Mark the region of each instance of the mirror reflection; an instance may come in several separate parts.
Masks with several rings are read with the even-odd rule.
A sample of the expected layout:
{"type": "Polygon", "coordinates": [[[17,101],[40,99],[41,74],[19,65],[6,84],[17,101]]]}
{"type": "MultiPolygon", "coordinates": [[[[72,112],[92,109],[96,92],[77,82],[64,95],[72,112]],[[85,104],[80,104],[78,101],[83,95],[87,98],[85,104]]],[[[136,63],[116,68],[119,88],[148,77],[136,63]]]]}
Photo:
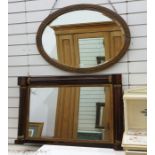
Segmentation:
{"type": "Polygon", "coordinates": [[[99,12],[95,11],[85,10],[78,11],[74,11],[66,13],[60,16],[53,21],[48,25],[45,28],[42,35],[42,43],[44,50],[49,57],[61,64],[76,68],[86,68],[98,66],[97,57],[102,57],[102,60],[100,64],[103,64],[116,56],[121,50],[124,44],[124,34],[122,29],[119,24],[108,17],[99,12]]]}
{"type": "MultiPolygon", "coordinates": [[[[80,61],[80,67],[86,67],[97,66],[95,65],[99,64],[97,60],[97,57],[101,57],[105,58],[105,47],[104,38],[85,38],[83,39],[79,39],[78,42],[79,47],[79,51],[80,57],[79,55],[80,61]],[[88,48],[89,46],[89,50],[88,48]]],[[[100,62],[101,63],[104,61],[100,62]]]]}
{"type": "Polygon", "coordinates": [[[113,141],[113,117],[111,95],[111,87],[112,86],[108,85],[100,86],[93,86],[89,87],[85,86],[79,87],[74,86],[60,87],[40,87],[30,89],[30,108],[29,112],[28,133],[28,138],[55,138],[65,139],[88,140],[92,140],[113,141]]]}

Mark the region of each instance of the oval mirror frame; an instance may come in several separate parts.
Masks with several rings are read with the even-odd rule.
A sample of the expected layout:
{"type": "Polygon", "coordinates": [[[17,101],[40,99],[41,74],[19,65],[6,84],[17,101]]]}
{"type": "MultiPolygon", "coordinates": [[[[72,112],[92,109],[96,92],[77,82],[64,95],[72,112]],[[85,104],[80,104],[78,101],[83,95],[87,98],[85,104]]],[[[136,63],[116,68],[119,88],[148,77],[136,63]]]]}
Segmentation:
{"type": "Polygon", "coordinates": [[[80,4],[78,5],[74,5],[68,6],[58,10],[51,14],[46,18],[43,21],[39,27],[36,37],[36,43],[38,50],[45,60],[50,64],[60,69],[71,72],[84,73],[88,73],[100,71],[106,69],[116,63],[126,52],[127,51],[130,44],[130,32],[128,26],[122,17],[116,13],[112,11],[111,10],[101,6],[89,4],[80,4]],[[113,20],[120,25],[123,31],[124,35],[124,43],[122,48],[116,56],[110,59],[104,63],[97,66],[85,68],[77,68],[65,65],[62,64],[50,57],[46,52],[43,47],[42,41],[42,37],[44,30],[49,23],[50,23],[60,16],[66,13],[68,13],[74,11],[78,11],[81,10],[87,10],[96,11],[101,13],[104,15],[105,15],[113,20]]]}

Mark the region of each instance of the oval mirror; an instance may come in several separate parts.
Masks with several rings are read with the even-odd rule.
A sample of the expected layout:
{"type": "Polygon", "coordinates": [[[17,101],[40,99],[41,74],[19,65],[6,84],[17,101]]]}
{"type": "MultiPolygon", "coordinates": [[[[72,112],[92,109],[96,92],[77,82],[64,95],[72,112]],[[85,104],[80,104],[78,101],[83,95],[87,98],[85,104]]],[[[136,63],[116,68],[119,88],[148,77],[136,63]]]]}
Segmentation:
{"type": "Polygon", "coordinates": [[[117,62],[125,53],[129,46],[130,42],[130,33],[127,25],[123,19],[119,15],[108,9],[100,6],[87,4],[82,4],[80,5],[74,5],[63,8],[49,15],[41,24],[38,30],[36,40],[38,49],[41,55],[51,64],[63,70],[82,73],[99,71],[104,69],[117,62]]]}

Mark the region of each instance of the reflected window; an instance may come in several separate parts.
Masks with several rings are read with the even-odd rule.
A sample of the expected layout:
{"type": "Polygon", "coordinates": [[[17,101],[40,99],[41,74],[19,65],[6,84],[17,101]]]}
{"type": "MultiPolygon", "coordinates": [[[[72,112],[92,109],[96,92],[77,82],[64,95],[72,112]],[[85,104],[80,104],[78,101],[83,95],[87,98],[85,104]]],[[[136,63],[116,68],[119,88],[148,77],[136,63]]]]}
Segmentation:
{"type": "MultiPolygon", "coordinates": [[[[97,57],[105,57],[105,48],[104,43],[105,45],[104,38],[82,38],[84,39],[79,39],[79,45],[80,61],[80,67],[89,67],[96,66],[98,64],[96,58],[97,57]]],[[[104,61],[100,62],[103,63],[104,63],[104,61]]]]}
{"type": "Polygon", "coordinates": [[[80,89],[80,96],[79,111],[78,126],[77,137],[78,139],[89,140],[100,140],[104,139],[104,130],[103,130],[100,128],[96,128],[96,115],[97,115],[100,113],[96,113],[100,111],[96,111],[96,102],[105,102],[106,100],[105,98],[106,96],[104,87],[85,87],[80,89]]]}

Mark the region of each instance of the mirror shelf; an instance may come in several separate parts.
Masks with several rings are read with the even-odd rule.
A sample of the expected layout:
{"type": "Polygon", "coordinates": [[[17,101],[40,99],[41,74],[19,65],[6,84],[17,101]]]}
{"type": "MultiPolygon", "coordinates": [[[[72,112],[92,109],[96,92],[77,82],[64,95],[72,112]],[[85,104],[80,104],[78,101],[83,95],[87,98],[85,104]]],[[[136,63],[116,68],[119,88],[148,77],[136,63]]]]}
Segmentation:
{"type": "Polygon", "coordinates": [[[99,71],[105,69],[115,63],[124,55],[128,48],[130,43],[130,32],[128,27],[126,23],[123,18],[114,12],[106,8],[97,5],[87,4],[80,4],[78,5],[72,5],[58,10],[48,16],[41,24],[39,28],[37,33],[36,40],[37,47],[40,53],[46,61],[47,61],[52,65],[66,71],[84,73],[99,71]],[[102,57],[102,62],[101,60],[99,64],[97,61],[97,57],[102,57]]]}
{"type": "Polygon", "coordinates": [[[112,147],[116,149],[120,149],[123,131],[122,89],[121,80],[121,74],[116,74],[114,75],[96,75],[74,76],[51,76],[29,77],[18,77],[18,83],[20,87],[20,102],[19,113],[18,136],[16,143],[37,143],[41,144],[46,143],[56,144],[85,146],[106,147],[112,147]]]}

